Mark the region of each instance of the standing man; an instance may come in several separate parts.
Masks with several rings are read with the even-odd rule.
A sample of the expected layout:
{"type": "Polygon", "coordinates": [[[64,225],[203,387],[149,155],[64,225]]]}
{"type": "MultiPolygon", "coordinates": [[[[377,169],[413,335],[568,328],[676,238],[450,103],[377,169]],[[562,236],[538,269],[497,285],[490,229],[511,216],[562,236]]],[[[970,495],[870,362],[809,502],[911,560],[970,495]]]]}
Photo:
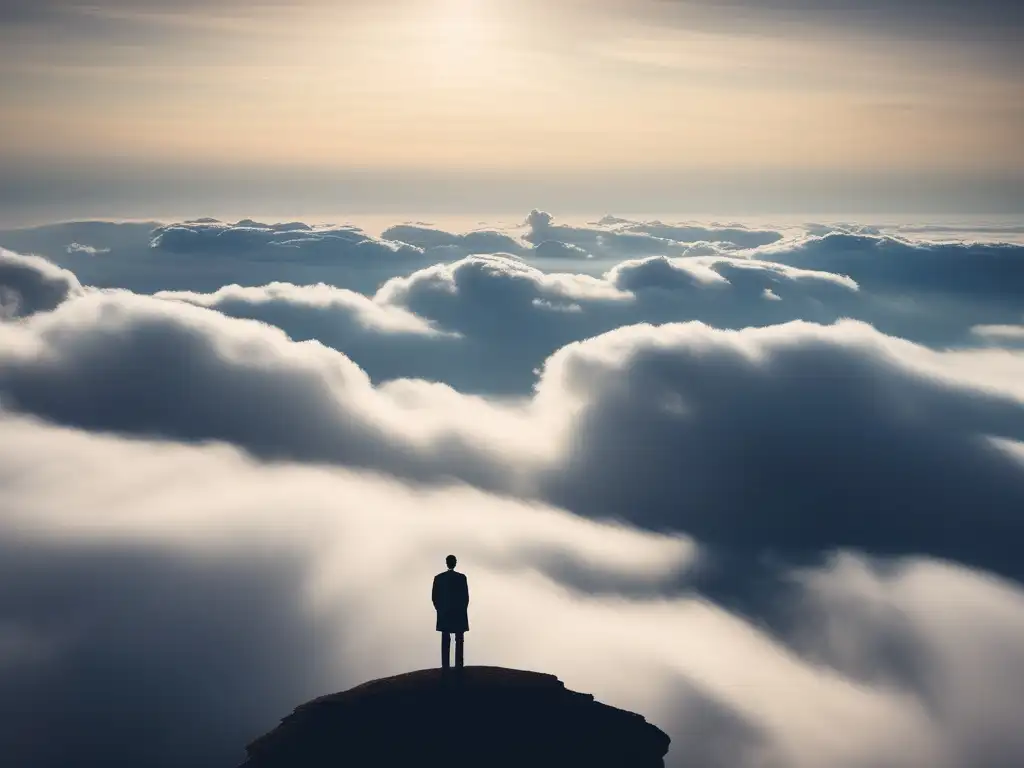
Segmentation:
{"type": "Polygon", "coordinates": [[[468,583],[465,575],[454,570],[458,559],[452,554],[445,559],[448,570],[433,577],[432,601],[437,613],[436,630],[442,633],[442,670],[450,669],[450,656],[451,634],[455,634],[456,642],[455,661],[457,669],[464,667],[464,633],[469,630],[468,619],[468,610],[469,598],[468,583]]]}

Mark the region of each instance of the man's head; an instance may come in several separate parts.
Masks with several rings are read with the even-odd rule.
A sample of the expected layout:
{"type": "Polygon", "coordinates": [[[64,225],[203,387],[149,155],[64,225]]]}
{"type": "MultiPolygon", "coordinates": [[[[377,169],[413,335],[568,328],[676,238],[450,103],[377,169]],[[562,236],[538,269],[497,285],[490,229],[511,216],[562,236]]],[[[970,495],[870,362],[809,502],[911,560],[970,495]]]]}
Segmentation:
{"type": "Polygon", "coordinates": [[[448,555],[446,558],[446,564],[449,570],[455,569],[457,562],[457,558],[453,555],[448,555]]]}

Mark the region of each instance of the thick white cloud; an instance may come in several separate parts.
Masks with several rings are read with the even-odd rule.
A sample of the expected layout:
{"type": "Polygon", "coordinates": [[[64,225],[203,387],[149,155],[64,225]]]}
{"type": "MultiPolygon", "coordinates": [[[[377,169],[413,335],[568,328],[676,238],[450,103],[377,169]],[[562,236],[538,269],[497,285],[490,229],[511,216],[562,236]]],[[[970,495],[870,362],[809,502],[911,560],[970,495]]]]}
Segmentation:
{"type": "Polygon", "coordinates": [[[143,223],[76,222],[0,232],[0,245],[20,251],[38,253],[76,272],[84,283],[100,287],[118,287],[146,293],[168,290],[213,292],[228,284],[255,286],[281,281],[303,284],[329,283],[371,291],[386,279],[452,256],[442,248],[429,258],[420,247],[372,236],[353,225],[312,225],[301,222],[266,224],[249,220],[229,223],[210,218],[171,224],[143,223]]]}
{"type": "Polygon", "coordinates": [[[743,248],[752,248],[773,243],[781,239],[782,235],[778,231],[738,226],[733,226],[686,224],[666,224],[659,221],[647,222],[637,222],[606,217],[601,222],[616,225],[617,231],[628,233],[639,233],[684,243],[713,242],[743,248]]]}
{"type": "Polygon", "coordinates": [[[324,226],[314,227],[301,222],[267,224],[250,220],[243,220],[233,224],[210,219],[203,219],[160,227],[154,230],[150,246],[155,250],[176,253],[245,254],[258,258],[268,253],[282,257],[297,256],[349,259],[361,261],[411,259],[419,263],[423,254],[423,249],[394,241],[373,237],[354,226],[324,226]]]}
{"type": "MultiPolygon", "coordinates": [[[[725,327],[764,325],[798,319],[832,322],[864,305],[854,282],[842,276],[742,258],[719,256],[680,258],[650,257],[622,262],[603,276],[547,272],[505,255],[473,257],[417,271],[407,277],[390,279],[374,296],[377,303],[400,306],[464,337],[473,360],[487,359],[487,366],[474,366],[470,361],[441,373],[430,367],[408,371],[410,376],[440,377],[460,389],[525,393],[534,382],[533,370],[559,347],[629,324],[699,319],[725,327]],[[774,300],[765,299],[768,289],[775,294],[774,300]]],[[[375,359],[355,358],[372,372],[377,368],[375,359]]]]}
{"type": "MultiPolygon", "coordinates": [[[[0,232],[0,245],[24,252],[37,252],[76,272],[83,283],[150,293],[166,290],[212,293],[231,283],[254,288],[279,281],[300,285],[328,284],[372,294],[388,279],[476,254],[505,253],[528,261],[547,271],[582,271],[597,277],[620,262],[645,258],[712,257],[746,258],[777,270],[781,264],[850,277],[862,288],[852,304],[842,293],[820,297],[813,290],[802,304],[795,298],[763,316],[757,302],[729,302],[686,310],[688,302],[679,301],[655,315],[616,318],[592,334],[627,322],[699,319],[730,328],[802,319],[826,323],[845,315],[864,320],[887,332],[935,346],[978,343],[971,326],[1019,323],[1024,243],[990,242],[992,238],[1012,238],[1012,226],[966,229],[942,225],[884,228],[866,223],[765,228],[715,224],[671,224],[606,217],[593,225],[558,224],[552,215],[534,210],[522,227],[456,233],[423,224],[393,226],[378,238],[353,225],[267,224],[245,220],[232,224],[209,219],[169,225],[82,222],[0,232]],[[67,250],[75,242],[97,253],[67,250]],[[948,241],[934,242],[938,234],[948,241]]],[[[758,294],[785,297],[771,285],[766,270],[758,294]]]]}
{"type": "Polygon", "coordinates": [[[313,226],[300,222],[272,224],[245,220],[232,224],[209,219],[180,223],[156,228],[151,245],[156,250],[170,253],[247,254],[262,258],[277,258],[283,251],[292,257],[345,259],[370,264],[372,259],[409,260],[418,265],[425,254],[451,259],[466,255],[503,253],[542,258],[592,257],[619,258],[648,255],[681,255],[693,244],[715,242],[723,249],[752,248],[777,242],[782,236],[778,231],[732,227],[664,224],[660,222],[634,222],[607,217],[595,226],[555,224],[553,215],[535,210],[528,215],[522,233],[482,229],[457,234],[421,224],[399,224],[386,229],[378,239],[354,226],[313,226]]]}
{"type": "Polygon", "coordinates": [[[687,532],[715,547],[754,555],[771,550],[799,557],[841,546],[895,554],[924,552],[1019,575],[1012,542],[1021,533],[1024,477],[1018,464],[986,439],[1024,440],[1024,357],[1007,351],[937,353],[848,321],[829,327],[800,323],[730,332],[694,324],[626,327],[561,349],[547,361],[533,398],[502,403],[458,393],[445,385],[402,379],[377,388],[352,360],[315,342],[294,343],[277,329],[174,301],[107,292],[69,301],[53,312],[0,328],[0,398],[13,408],[72,426],[193,441],[228,441],[260,457],[332,462],[437,484],[453,477],[487,490],[554,502],[586,517],[623,519],[646,527],[687,532]],[[971,538],[955,533],[970,524],[971,538]]]}
{"type": "Polygon", "coordinates": [[[74,274],[38,257],[20,255],[0,248],[0,320],[27,316],[34,313],[53,309],[70,297],[82,293],[82,287],[74,274]]]}
{"type": "Polygon", "coordinates": [[[1017,305],[1024,294],[1024,245],[1004,242],[926,242],[885,235],[832,232],[826,234],[782,241],[757,250],[758,257],[784,263],[838,272],[848,275],[866,288],[883,292],[948,295],[966,298],[1008,302],[1017,305]]]}
{"type": "Polygon", "coordinates": [[[1021,684],[1024,679],[1024,655],[1016,651],[1024,634],[1024,603],[1019,585],[946,563],[924,561],[873,565],[851,555],[836,557],[827,570],[798,574],[795,578],[802,588],[798,618],[794,627],[795,642],[808,657],[861,680],[913,691],[942,726],[947,742],[939,764],[999,766],[1016,762],[1024,752],[1024,735],[1014,724],[1018,719],[1021,684]]]}
{"type": "Polygon", "coordinates": [[[157,228],[153,248],[136,243],[139,225],[68,224],[0,235],[20,245],[40,244],[48,256],[79,271],[88,284],[125,287],[149,293],[165,290],[218,295],[218,307],[229,314],[277,323],[295,339],[318,339],[351,355],[377,380],[406,375],[444,381],[462,389],[481,392],[525,392],[533,382],[532,370],[559,346],[631,323],[699,320],[730,329],[800,320],[828,323],[847,316],[863,320],[885,332],[937,347],[982,343],[973,326],[1012,324],[1020,320],[1022,245],[1001,243],[919,241],[880,235],[879,228],[866,225],[807,225],[805,235],[782,237],[782,230],[706,225],[671,225],[607,217],[592,227],[555,224],[552,216],[535,210],[524,229],[454,233],[422,225],[397,225],[378,239],[353,226],[315,226],[299,222],[272,225],[246,221],[230,224],[209,219],[157,228]],[[322,283],[376,295],[377,303],[396,303],[467,339],[468,360],[449,344],[435,343],[436,355],[379,345],[352,341],[335,303],[300,296],[307,286],[322,283]],[[225,302],[221,288],[230,283],[256,289],[277,282],[291,283],[295,289],[274,288],[274,302],[254,298],[225,302]],[[582,295],[567,300],[555,285],[579,285],[603,273],[603,287],[592,282],[582,295]],[[105,252],[87,257],[65,252],[71,240],[105,252]],[[509,254],[464,258],[471,251],[492,252],[507,246],[509,254]],[[629,301],[604,301],[615,291],[634,294],[629,301]],[[397,275],[403,278],[379,291],[380,284],[397,275]],[[551,269],[570,272],[554,279],[551,269]]]}
{"type": "Polygon", "coordinates": [[[863,302],[853,281],[842,276],[745,258],[718,256],[683,258],[652,257],[622,262],[602,277],[543,271],[509,254],[471,257],[418,270],[407,277],[391,279],[371,299],[352,290],[325,285],[268,284],[261,286],[228,285],[209,293],[190,291],[159,291],[155,295],[215,309],[230,316],[255,319],[278,326],[295,340],[318,340],[350,356],[377,381],[403,377],[417,377],[446,382],[464,391],[527,393],[534,382],[534,370],[560,346],[631,323],[701,319],[727,328],[769,324],[800,318],[829,323],[844,315],[856,315],[863,302]]]}
{"type": "Polygon", "coordinates": [[[508,234],[493,230],[475,230],[463,234],[450,232],[422,225],[405,224],[392,226],[384,231],[381,236],[385,239],[404,243],[425,249],[449,249],[456,254],[481,254],[502,253],[519,254],[524,252],[525,248],[520,240],[508,234]]]}
{"type": "Polygon", "coordinates": [[[74,763],[214,766],[239,759],[244,742],[269,727],[300,700],[370,678],[434,663],[436,647],[425,586],[447,552],[456,551],[472,579],[470,661],[555,671],[571,686],[643,712],[674,736],[669,766],[940,766],[1013,764],[1024,754],[1013,718],[1024,655],[1017,641],[1024,618],[1024,595],[1018,587],[945,565],[917,560],[878,569],[849,554],[828,567],[791,573],[787,597],[794,613],[785,631],[766,632],[757,616],[743,617],[692,594],[661,593],[694,567],[691,542],[587,521],[553,508],[496,498],[460,486],[426,490],[340,469],[258,464],[223,446],[189,447],[94,436],[9,416],[0,418],[0,534],[4,541],[0,697],[10,715],[0,726],[11,759],[46,768],[74,763]],[[585,569],[604,590],[586,591],[563,578],[567,563],[585,569]]]}
{"type": "MultiPolygon", "coordinates": [[[[398,307],[377,303],[360,293],[323,284],[300,286],[284,283],[273,283],[260,287],[226,286],[211,294],[192,292],[163,291],[156,294],[158,298],[176,300],[217,310],[227,315],[238,316],[248,311],[257,312],[261,309],[272,315],[278,312],[285,316],[290,312],[309,313],[311,317],[349,318],[351,324],[369,332],[384,335],[408,335],[428,338],[444,335],[423,319],[398,307]]],[[[271,324],[287,328],[291,323],[286,319],[271,324]]]]}
{"type": "Polygon", "coordinates": [[[731,332],[695,325],[626,328],[560,350],[547,364],[538,389],[537,403],[572,404],[570,447],[542,482],[544,497],[584,514],[623,518],[658,529],[686,530],[702,541],[729,551],[807,553],[842,545],[883,553],[930,552],[1021,576],[1012,533],[1023,522],[1024,480],[1019,463],[994,448],[985,436],[1024,440],[1024,357],[1007,352],[942,354],[886,337],[857,322],[828,327],[798,324],[731,332]]]}
{"type": "Polygon", "coordinates": [[[226,286],[211,294],[165,291],[155,294],[159,298],[180,301],[211,309],[232,317],[253,319],[279,327],[296,341],[317,341],[342,352],[357,363],[377,382],[412,376],[456,384],[475,381],[478,389],[489,390],[488,381],[497,389],[503,383],[492,374],[476,370],[472,344],[458,333],[439,329],[436,324],[395,305],[374,301],[363,294],[322,284],[309,286],[273,283],[262,287],[226,286]]]}
{"type": "Polygon", "coordinates": [[[783,293],[800,289],[819,291],[818,298],[823,302],[836,297],[847,298],[858,289],[858,284],[846,275],[818,270],[798,268],[765,260],[725,255],[698,255],[685,258],[651,257],[620,262],[607,273],[605,278],[620,289],[638,293],[646,289],[674,291],[695,289],[710,286],[731,286],[744,298],[756,296],[766,287],[779,288],[783,293]]]}
{"type": "MultiPolygon", "coordinates": [[[[1017,252],[1008,246],[930,246],[852,231],[740,249],[739,243],[686,243],[661,225],[608,220],[591,228],[612,233],[604,275],[544,272],[528,236],[512,253],[448,258],[518,236],[484,231],[472,246],[427,226],[392,229],[380,244],[402,233],[447,263],[411,262],[375,293],[356,293],[342,279],[263,281],[298,255],[300,276],[324,275],[318,245],[280,246],[308,226],[203,223],[199,252],[134,251],[66,229],[54,237],[64,255],[146,284],[157,296],[84,287],[47,262],[12,256],[20,292],[33,295],[50,277],[67,286],[0,325],[0,706],[11,714],[0,726],[9,760],[46,768],[72,763],[212,767],[238,760],[243,745],[302,700],[376,676],[434,664],[437,646],[424,586],[450,550],[458,553],[473,586],[471,661],[554,671],[572,686],[647,715],[675,737],[669,765],[708,768],[1017,765],[1024,749],[1015,721],[1024,678],[1024,576],[1016,546],[1024,528],[1024,356],[1006,341],[1024,311],[1011,294],[1017,252]],[[952,311],[946,335],[973,338],[977,349],[932,350],[843,316],[885,324],[903,313],[915,339],[952,311]],[[254,271],[236,285],[220,281],[245,264],[254,271]],[[958,282],[975,256],[978,273],[958,282]],[[242,230],[259,230],[255,250],[242,230]]],[[[591,255],[594,237],[536,214],[531,226],[562,235],[559,258],[591,255]]]]}
{"type": "Polygon", "coordinates": [[[782,237],[778,232],[734,227],[687,225],[668,225],[661,222],[634,222],[609,216],[602,219],[597,226],[585,227],[554,223],[554,217],[549,213],[534,209],[527,218],[527,230],[524,239],[534,244],[538,252],[550,251],[552,256],[565,256],[559,249],[551,247],[552,242],[577,249],[582,253],[609,258],[625,258],[648,255],[683,255],[690,245],[696,243],[719,242],[726,248],[740,247],[751,248],[775,242],[782,237]]]}
{"type": "Polygon", "coordinates": [[[182,440],[225,440],[239,444],[258,455],[372,466],[412,477],[440,478],[455,470],[486,487],[507,482],[498,457],[485,458],[492,447],[477,443],[481,427],[502,445],[516,441],[522,428],[504,411],[465,399],[447,405],[443,396],[433,398],[456,419],[412,419],[419,404],[401,402],[373,389],[366,374],[346,357],[315,342],[293,343],[279,330],[260,323],[238,320],[190,304],[107,291],[66,303],[50,314],[34,316],[24,324],[0,326],[0,399],[12,407],[85,428],[163,435],[182,440]]]}

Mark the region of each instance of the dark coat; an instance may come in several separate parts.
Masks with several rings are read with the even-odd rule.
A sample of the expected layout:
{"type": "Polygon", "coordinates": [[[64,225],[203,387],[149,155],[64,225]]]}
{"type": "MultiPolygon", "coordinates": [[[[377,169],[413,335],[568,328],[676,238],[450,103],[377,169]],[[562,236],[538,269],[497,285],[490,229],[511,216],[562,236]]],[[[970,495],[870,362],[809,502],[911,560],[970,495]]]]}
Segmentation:
{"type": "Polygon", "coordinates": [[[436,630],[440,632],[456,633],[469,631],[468,616],[469,593],[467,580],[464,574],[449,569],[434,577],[432,591],[432,601],[437,613],[436,630]]]}

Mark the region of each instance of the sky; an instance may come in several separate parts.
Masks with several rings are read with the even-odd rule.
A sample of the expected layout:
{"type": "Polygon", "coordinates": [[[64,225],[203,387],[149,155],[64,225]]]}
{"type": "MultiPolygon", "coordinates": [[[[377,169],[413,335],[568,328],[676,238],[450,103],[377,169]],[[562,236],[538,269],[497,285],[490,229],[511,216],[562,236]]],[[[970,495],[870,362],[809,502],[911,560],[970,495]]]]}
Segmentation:
{"type": "Polygon", "coordinates": [[[65,217],[85,205],[96,215],[217,215],[226,198],[279,215],[377,211],[507,213],[539,205],[569,213],[676,211],[682,213],[1018,213],[1021,209],[1024,72],[1015,44],[1022,19],[1018,4],[1004,0],[926,2],[637,0],[433,0],[257,2],[168,0],[4,0],[0,5],[0,94],[4,107],[0,194],[7,223],[65,217]]]}

